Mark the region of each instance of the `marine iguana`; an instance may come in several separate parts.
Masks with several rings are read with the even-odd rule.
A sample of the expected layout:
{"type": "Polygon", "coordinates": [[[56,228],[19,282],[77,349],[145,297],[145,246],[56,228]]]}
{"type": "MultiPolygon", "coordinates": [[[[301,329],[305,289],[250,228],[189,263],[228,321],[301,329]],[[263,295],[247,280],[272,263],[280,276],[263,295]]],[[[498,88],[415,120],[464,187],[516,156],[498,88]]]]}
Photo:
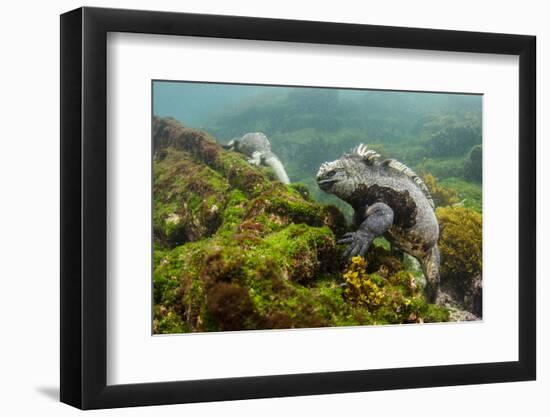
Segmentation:
{"type": "Polygon", "coordinates": [[[255,132],[253,133],[247,133],[240,138],[232,139],[224,148],[237,151],[244,154],[249,157],[248,162],[255,165],[263,164],[272,168],[280,182],[286,184],[290,183],[288,176],[281,161],[279,159],[271,150],[271,145],[269,140],[263,132],[255,132]]]}
{"type": "Polygon", "coordinates": [[[377,152],[360,143],[350,154],[344,154],[341,158],[331,162],[325,162],[320,166],[317,176],[318,186],[324,191],[335,195],[353,207],[355,232],[347,233],[337,243],[350,244],[344,253],[344,257],[363,256],[375,238],[383,235],[398,249],[418,259],[422,267],[427,282],[426,293],[431,302],[439,295],[439,265],[440,261],[438,245],[439,227],[434,211],[434,204],[427,187],[420,177],[405,165],[393,159],[379,160],[380,156],[377,152]]]}

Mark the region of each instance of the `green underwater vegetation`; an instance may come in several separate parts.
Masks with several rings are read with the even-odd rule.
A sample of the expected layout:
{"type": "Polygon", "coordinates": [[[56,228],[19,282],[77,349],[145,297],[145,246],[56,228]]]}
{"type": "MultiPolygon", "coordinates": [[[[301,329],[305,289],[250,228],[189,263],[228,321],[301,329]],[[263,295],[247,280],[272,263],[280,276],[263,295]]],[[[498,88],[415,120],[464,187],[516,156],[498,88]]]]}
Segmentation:
{"type": "Polygon", "coordinates": [[[239,100],[237,104],[210,115],[192,128],[173,118],[153,117],[153,333],[160,334],[223,331],[442,322],[481,317],[480,295],[471,289],[480,285],[482,265],[481,256],[481,133],[480,102],[458,95],[453,101],[445,95],[432,95],[411,102],[407,93],[376,92],[368,97],[329,89],[287,89],[282,94],[268,93],[239,100]],[[336,158],[361,142],[367,143],[383,156],[402,160],[422,176],[433,196],[441,232],[440,239],[442,283],[451,296],[444,303],[428,303],[423,290],[426,281],[415,259],[392,250],[387,240],[378,237],[364,257],[355,257],[349,262],[342,255],[345,248],[336,241],[351,228],[352,207],[320,190],[315,181],[315,175],[321,163],[336,158]],[[232,138],[253,131],[265,131],[293,182],[287,185],[280,183],[270,168],[250,164],[245,155],[221,147],[232,138]],[[418,100],[425,105],[422,115],[418,111],[418,100]]]}

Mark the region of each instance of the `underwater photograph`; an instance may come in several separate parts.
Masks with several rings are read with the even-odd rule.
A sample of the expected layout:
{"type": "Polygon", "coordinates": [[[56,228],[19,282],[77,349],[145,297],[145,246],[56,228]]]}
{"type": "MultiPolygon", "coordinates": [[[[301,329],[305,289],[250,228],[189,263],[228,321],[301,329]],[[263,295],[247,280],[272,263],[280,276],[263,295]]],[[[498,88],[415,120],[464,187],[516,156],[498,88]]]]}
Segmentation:
{"type": "Polygon", "coordinates": [[[158,334],[460,322],[482,320],[482,94],[474,94],[259,85],[152,80],[152,152],[153,334],[158,334]]]}

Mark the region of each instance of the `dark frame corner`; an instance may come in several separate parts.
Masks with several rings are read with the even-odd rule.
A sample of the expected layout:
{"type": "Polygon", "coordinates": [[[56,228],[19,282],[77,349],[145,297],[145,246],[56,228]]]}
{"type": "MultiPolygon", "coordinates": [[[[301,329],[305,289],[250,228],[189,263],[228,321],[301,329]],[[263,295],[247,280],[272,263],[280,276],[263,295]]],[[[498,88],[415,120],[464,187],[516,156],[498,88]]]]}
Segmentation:
{"type": "Polygon", "coordinates": [[[536,378],[536,140],[536,38],[532,36],[288,20],[94,8],[81,8],[61,15],[61,327],[61,401],[79,408],[86,409],[334,393],[532,380],[536,378]],[[106,39],[108,31],[281,41],[519,55],[519,138],[520,200],[519,261],[519,361],[509,362],[304,374],[107,386],[106,381],[106,185],[106,39]]]}

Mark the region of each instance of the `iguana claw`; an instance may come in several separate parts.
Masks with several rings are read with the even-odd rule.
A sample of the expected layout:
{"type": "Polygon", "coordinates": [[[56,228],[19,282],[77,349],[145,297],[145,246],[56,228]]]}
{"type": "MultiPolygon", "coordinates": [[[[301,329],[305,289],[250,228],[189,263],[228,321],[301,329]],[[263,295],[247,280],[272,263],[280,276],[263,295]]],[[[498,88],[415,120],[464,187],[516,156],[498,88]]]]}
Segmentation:
{"type": "Polygon", "coordinates": [[[372,241],[372,239],[369,234],[361,231],[346,233],[342,239],[338,240],[338,244],[349,244],[344,253],[343,256],[350,259],[356,256],[364,256],[372,241]]]}

